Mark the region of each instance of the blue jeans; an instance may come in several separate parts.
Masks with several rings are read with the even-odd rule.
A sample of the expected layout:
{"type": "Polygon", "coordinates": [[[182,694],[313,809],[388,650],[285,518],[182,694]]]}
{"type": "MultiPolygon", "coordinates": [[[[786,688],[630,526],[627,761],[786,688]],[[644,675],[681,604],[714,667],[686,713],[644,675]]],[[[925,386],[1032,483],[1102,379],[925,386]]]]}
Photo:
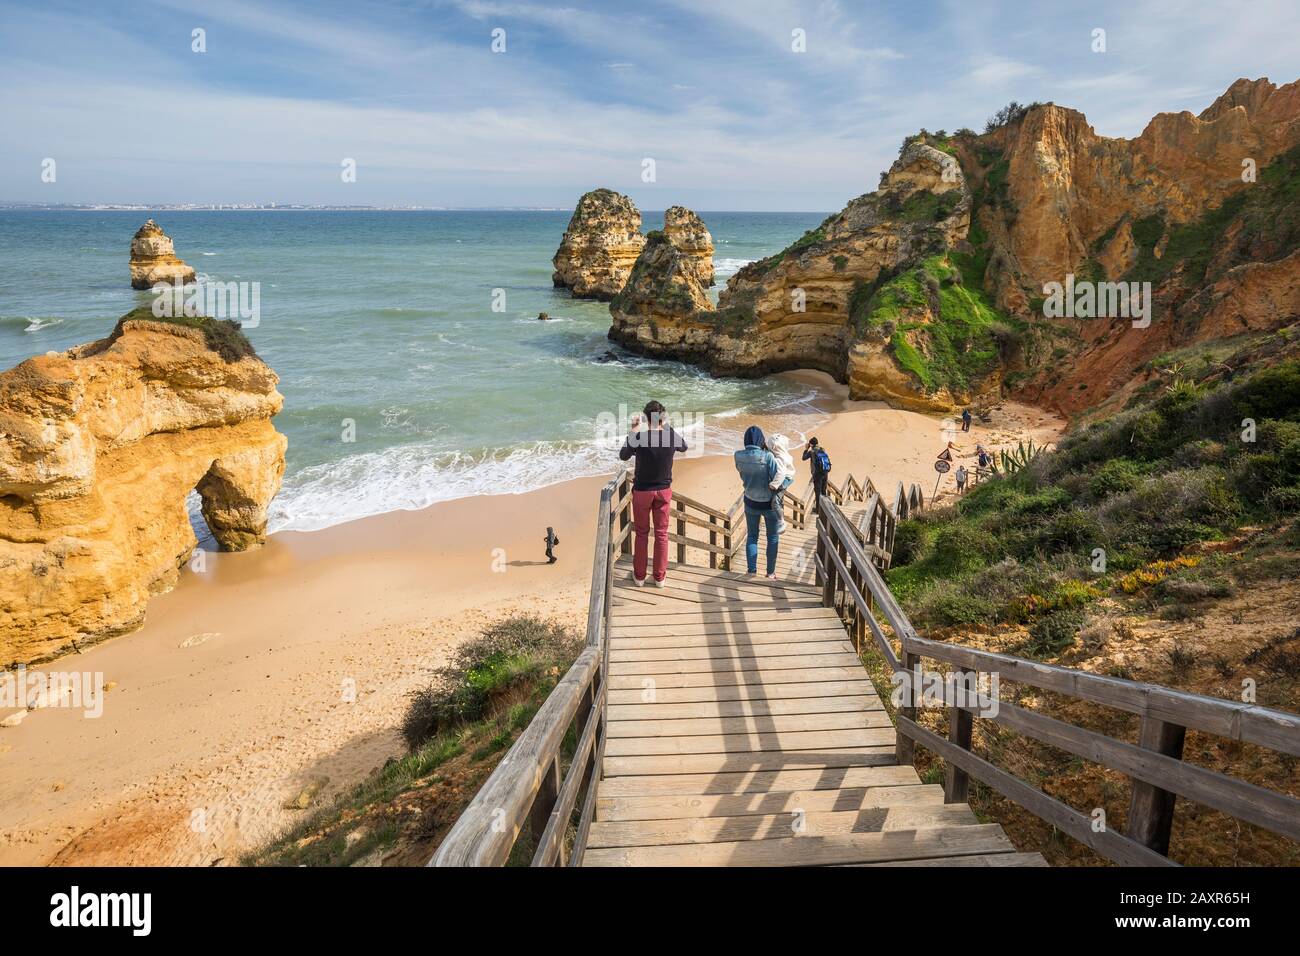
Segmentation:
{"type": "Polygon", "coordinates": [[[780,537],[777,530],[780,518],[779,513],[770,507],[765,510],[755,510],[746,503],[745,512],[747,531],[746,555],[748,572],[752,574],[757,571],[758,545],[760,523],[766,520],[767,546],[766,557],[767,575],[775,574],[780,537]]]}

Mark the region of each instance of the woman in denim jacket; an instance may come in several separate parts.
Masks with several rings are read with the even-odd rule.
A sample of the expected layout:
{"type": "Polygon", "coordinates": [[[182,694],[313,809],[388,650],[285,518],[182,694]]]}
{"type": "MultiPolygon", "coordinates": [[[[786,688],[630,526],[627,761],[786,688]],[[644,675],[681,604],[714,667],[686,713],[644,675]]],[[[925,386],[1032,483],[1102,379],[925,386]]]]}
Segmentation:
{"type": "Polygon", "coordinates": [[[766,521],[767,553],[767,578],[774,581],[778,553],[780,516],[773,507],[774,492],[770,486],[778,471],[777,461],[771,452],[767,450],[763,432],[756,426],[749,426],[744,435],[744,449],[734,452],[734,461],[744,486],[744,506],[747,528],[746,554],[748,574],[757,573],[758,543],[760,524],[766,521]]]}

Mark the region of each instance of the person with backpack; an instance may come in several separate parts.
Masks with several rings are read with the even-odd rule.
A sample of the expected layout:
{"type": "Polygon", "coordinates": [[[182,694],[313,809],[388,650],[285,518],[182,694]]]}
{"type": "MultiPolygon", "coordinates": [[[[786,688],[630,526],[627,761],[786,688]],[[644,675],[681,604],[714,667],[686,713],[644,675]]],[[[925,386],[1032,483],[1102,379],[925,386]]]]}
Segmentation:
{"type": "Polygon", "coordinates": [[[815,492],[814,513],[819,513],[820,499],[826,492],[826,487],[829,473],[831,469],[831,463],[828,455],[820,445],[818,440],[814,435],[806,444],[802,456],[802,460],[811,462],[812,480],[815,492]]]}
{"type": "Polygon", "coordinates": [[[962,410],[961,418],[963,432],[969,432],[971,427],[972,417],[970,410],[967,408],[962,410]]]}
{"type": "Polygon", "coordinates": [[[636,458],[632,494],[634,533],[633,568],[631,579],[635,586],[644,586],[647,571],[649,531],[652,519],[655,533],[653,560],[653,582],[656,587],[664,588],[668,559],[669,514],[671,503],[672,466],[674,454],[687,452],[686,442],[666,423],[664,406],[657,401],[649,401],[643,411],[644,419],[634,415],[630,425],[631,429],[618,455],[623,462],[636,458]]]}

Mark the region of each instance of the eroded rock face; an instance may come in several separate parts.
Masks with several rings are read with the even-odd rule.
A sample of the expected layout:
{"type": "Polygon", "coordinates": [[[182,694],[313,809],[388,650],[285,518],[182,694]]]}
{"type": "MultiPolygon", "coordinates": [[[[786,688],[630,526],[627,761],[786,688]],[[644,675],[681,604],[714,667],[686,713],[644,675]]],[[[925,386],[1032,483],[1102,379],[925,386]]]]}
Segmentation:
{"type": "Polygon", "coordinates": [[[553,259],[553,285],[569,288],[575,297],[609,301],[622,289],[645,243],[645,237],[640,233],[641,215],[629,197],[604,188],[588,192],[581,197],[553,259]]]}
{"type": "Polygon", "coordinates": [[[699,360],[706,356],[711,343],[712,324],[708,318],[714,309],[705,290],[697,255],[673,242],[665,230],[650,233],[624,287],[609,305],[613,322],[608,337],[634,350],[647,354],[699,360]]]}
{"type": "MultiPolygon", "coordinates": [[[[988,137],[989,144],[1004,151],[1008,197],[1015,214],[1009,218],[1005,265],[1018,285],[1033,289],[1081,270],[1099,242],[1120,225],[1159,213],[1169,226],[1193,221],[1243,187],[1243,160],[1250,159],[1262,170],[1276,155],[1300,141],[1300,81],[1279,88],[1265,79],[1241,79],[1201,113],[1163,113],[1154,117],[1140,136],[1132,140],[1098,136],[1080,112],[1051,104],[1032,107],[1022,120],[988,137]]],[[[1131,263],[1113,250],[1101,259],[1112,279],[1122,275],[1131,263]]]]}
{"type": "Polygon", "coordinates": [[[670,242],[686,256],[686,268],[691,269],[698,284],[706,289],[714,285],[714,247],[712,238],[704,223],[693,211],[681,206],[673,206],[665,211],[663,231],[670,242]]]}
{"type": "MultiPolygon", "coordinates": [[[[752,376],[793,368],[817,368],[847,381],[850,346],[857,337],[850,320],[850,300],[855,290],[905,263],[950,246],[966,234],[971,202],[960,167],[941,151],[920,142],[909,145],[884,177],[879,191],[860,197],[782,253],[749,265],[734,276],[720,295],[717,309],[686,309],[693,296],[679,296],[672,307],[659,307],[645,300],[646,283],[633,298],[637,307],[614,307],[611,337],[640,352],[698,362],[717,374],[752,376]]],[[[653,261],[680,276],[687,271],[683,254],[659,250],[653,261]]],[[[680,278],[668,284],[669,290],[685,284],[680,278]]]]}
{"type": "Polygon", "coordinates": [[[62,352],[33,358],[0,375],[0,662],[36,662],[141,625],[149,597],[171,588],[197,543],[185,506],[189,492],[199,491],[207,523],[224,549],[242,550],[264,540],[268,506],[282,480],[286,441],[269,420],[283,406],[275,373],[252,354],[231,360],[209,347],[203,330],[166,323],[126,318],[108,339],[62,352]]]}
{"type": "Polygon", "coordinates": [[[171,283],[179,279],[183,283],[194,282],[195,270],[177,257],[174,252],[173,242],[153,219],[148,219],[134,235],[131,246],[130,267],[132,288],[147,289],[158,283],[171,283]]]}

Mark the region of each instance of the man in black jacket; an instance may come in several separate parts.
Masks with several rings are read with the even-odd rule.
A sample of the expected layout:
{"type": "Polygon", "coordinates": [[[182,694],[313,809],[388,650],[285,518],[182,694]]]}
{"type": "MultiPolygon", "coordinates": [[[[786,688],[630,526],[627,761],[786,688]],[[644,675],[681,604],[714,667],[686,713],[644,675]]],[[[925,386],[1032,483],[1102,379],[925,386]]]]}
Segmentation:
{"type": "Polygon", "coordinates": [[[644,407],[644,421],[639,415],[632,418],[630,431],[619,453],[620,460],[635,459],[633,490],[634,542],[632,580],[635,585],[643,586],[647,571],[648,536],[652,518],[655,534],[653,577],[655,586],[663,588],[668,562],[668,542],[673,456],[687,451],[687,444],[664,420],[664,406],[657,401],[651,401],[644,407]]]}

